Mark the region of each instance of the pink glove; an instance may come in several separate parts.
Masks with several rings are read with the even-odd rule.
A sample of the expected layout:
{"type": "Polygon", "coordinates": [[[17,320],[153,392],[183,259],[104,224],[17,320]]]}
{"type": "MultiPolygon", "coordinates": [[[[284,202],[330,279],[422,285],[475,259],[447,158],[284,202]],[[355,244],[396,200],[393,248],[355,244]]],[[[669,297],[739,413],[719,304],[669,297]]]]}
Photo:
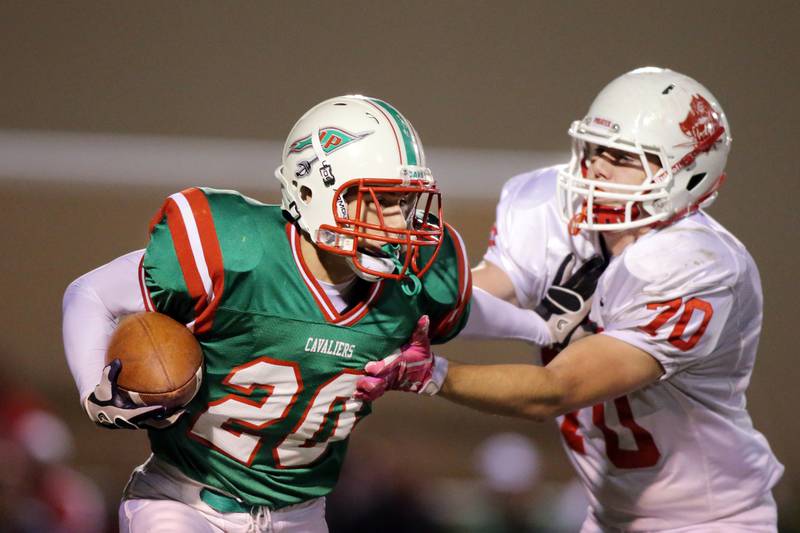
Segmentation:
{"type": "Polygon", "coordinates": [[[371,362],[365,366],[366,375],[357,381],[357,391],[355,396],[357,399],[373,401],[381,396],[388,390],[397,390],[432,395],[439,391],[447,371],[447,360],[434,356],[431,350],[428,332],[430,321],[426,314],[419,319],[409,342],[391,355],[379,361],[371,362]]]}

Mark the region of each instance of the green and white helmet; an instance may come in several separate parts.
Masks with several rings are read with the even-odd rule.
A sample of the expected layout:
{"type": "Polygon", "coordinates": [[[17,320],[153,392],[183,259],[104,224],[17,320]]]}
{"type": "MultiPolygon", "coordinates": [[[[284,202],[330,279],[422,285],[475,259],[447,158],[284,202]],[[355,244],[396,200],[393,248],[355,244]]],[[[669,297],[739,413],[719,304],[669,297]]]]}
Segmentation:
{"type": "Polygon", "coordinates": [[[282,208],[286,216],[297,224],[320,249],[345,256],[356,273],[367,280],[386,278],[401,279],[410,273],[420,277],[428,269],[436,253],[423,265],[416,264],[420,246],[434,246],[437,252],[441,242],[442,228],[440,195],[430,170],[426,165],[422,144],[413,126],[391,105],[381,100],[358,95],[347,95],[326,100],[307,111],[292,128],[283,149],[281,166],[276,169],[275,176],[281,184],[282,208]],[[364,222],[362,214],[363,200],[370,200],[379,207],[378,195],[387,193],[409,194],[413,201],[408,203],[406,228],[400,229],[364,222]],[[360,247],[366,238],[386,243],[377,256],[360,247]],[[348,213],[347,199],[357,198],[355,213],[348,213]]]}

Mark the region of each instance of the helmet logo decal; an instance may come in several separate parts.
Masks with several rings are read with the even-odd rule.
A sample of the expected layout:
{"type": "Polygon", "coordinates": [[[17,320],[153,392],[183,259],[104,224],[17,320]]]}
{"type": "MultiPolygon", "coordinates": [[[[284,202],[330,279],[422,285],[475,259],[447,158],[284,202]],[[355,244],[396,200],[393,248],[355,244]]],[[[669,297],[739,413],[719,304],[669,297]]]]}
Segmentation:
{"type": "Polygon", "coordinates": [[[702,95],[696,94],[691,97],[690,110],[684,120],[679,123],[680,128],[683,133],[693,138],[695,142],[689,144],[699,144],[709,140],[717,131],[720,126],[719,116],[713,109],[710,103],[702,95]]]}
{"type": "MultiPolygon", "coordinates": [[[[370,131],[359,133],[351,133],[339,128],[333,127],[327,127],[320,130],[319,139],[325,153],[328,154],[348,144],[363,139],[374,132],[370,131]]],[[[295,141],[290,145],[288,153],[299,153],[312,146],[310,134],[304,137],[295,141]]]]}
{"type": "MultiPolygon", "coordinates": [[[[373,131],[367,131],[359,133],[352,133],[340,128],[332,127],[326,127],[319,130],[319,139],[323,150],[326,155],[331,153],[351,143],[356,142],[374,133],[373,131]]],[[[300,153],[307,149],[312,147],[311,135],[308,135],[292,142],[288,150],[288,154],[296,153],[300,153]]],[[[298,162],[295,172],[295,177],[302,177],[308,175],[312,166],[317,160],[316,155],[306,160],[302,160],[298,162]]],[[[332,185],[335,180],[328,164],[326,169],[319,169],[322,175],[326,186],[332,185]]]]}

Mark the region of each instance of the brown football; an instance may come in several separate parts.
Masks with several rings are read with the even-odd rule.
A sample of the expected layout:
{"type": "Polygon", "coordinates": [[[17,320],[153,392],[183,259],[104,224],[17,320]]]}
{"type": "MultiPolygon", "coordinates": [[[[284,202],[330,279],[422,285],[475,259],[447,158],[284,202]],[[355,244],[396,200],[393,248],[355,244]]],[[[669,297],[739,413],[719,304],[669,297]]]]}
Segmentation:
{"type": "Polygon", "coordinates": [[[180,323],[163,314],[152,312],[143,312],[127,316],[120,322],[111,339],[106,355],[106,364],[118,357],[123,364],[117,381],[118,386],[133,396],[138,403],[136,396],[147,405],[160,404],[170,409],[184,406],[193,398],[200,386],[202,373],[202,351],[200,345],[190,330],[180,323]]]}

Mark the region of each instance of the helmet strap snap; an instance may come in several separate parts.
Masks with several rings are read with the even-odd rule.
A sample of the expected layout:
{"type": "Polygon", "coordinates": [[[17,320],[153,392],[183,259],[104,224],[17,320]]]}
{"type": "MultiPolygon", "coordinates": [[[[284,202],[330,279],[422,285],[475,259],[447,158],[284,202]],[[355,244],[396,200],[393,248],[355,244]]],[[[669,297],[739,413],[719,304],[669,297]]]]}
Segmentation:
{"type": "MultiPolygon", "coordinates": [[[[415,296],[420,293],[422,284],[418,276],[408,271],[407,271],[400,282],[401,290],[408,296],[415,296]]],[[[389,259],[394,263],[396,273],[403,272],[404,264],[399,257],[400,245],[388,243],[382,246],[381,250],[388,255],[389,259]]]]}

